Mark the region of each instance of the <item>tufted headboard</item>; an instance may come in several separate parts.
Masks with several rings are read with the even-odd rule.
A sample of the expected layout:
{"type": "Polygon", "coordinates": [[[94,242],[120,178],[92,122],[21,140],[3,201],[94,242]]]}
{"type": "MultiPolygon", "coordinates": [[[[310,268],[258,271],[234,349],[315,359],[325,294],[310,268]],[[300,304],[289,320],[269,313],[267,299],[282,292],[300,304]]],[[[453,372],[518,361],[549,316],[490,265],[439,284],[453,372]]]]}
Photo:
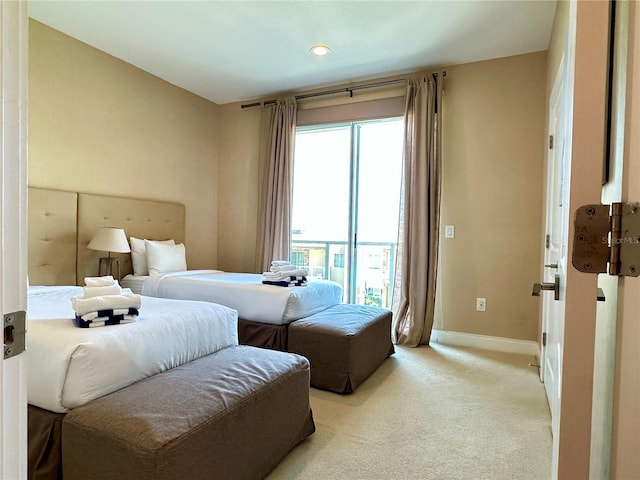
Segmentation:
{"type": "MultiPolygon", "coordinates": [[[[114,227],[123,228],[127,236],[160,240],[172,238],[179,242],[184,242],[185,222],[185,206],[178,203],[53,190],[29,187],[29,282],[33,285],[69,285],[82,284],[85,276],[94,276],[98,274],[98,259],[107,253],[87,249],[87,245],[99,227],[114,227]]],[[[111,254],[120,256],[120,267],[122,276],[132,272],[131,254],[111,254]]]]}
{"type": "Polygon", "coordinates": [[[29,283],[33,285],[76,285],[77,221],[77,193],[29,187],[28,193],[28,269],[29,283]]]}

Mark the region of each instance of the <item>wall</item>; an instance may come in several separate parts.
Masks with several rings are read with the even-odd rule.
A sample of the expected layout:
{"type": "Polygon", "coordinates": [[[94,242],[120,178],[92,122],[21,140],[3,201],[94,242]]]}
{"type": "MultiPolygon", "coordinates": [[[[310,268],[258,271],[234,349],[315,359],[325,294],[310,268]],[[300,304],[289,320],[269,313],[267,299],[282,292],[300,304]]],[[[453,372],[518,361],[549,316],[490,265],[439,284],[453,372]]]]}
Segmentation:
{"type": "Polygon", "coordinates": [[[29,186],[181,202],[186,206],[186,243],[189,268],[213,268],[217,265],[218,106],[31,19],[30,23],[29,140],[29,186]]]}
{"type": "Polygon", "coordinates": [[[536,341],[538,337],[538,319],[539,299],[531,296],[531,285],[538,280],[540,260],[542,181],[544,158],[545,92],[546,54],[542,52],[477,63],[448,67],[445,88],[443,139],[442,225],[455,225],[455,239],[442,239],[437,312],[434,328],[452,331],[536,341]],[[476,296],[486,298],[486,312],[475,311],[476,296]]]}
{"type": "MultiPolygon", "coordinates": [[[[456,238],[442,242],[441,294],[435,328],[533,341],[538,339],[538,301],[530,295],[532,282],[537,281],[540,256],[542,181],[544,148],[546,53],[530,54],[446,68],[443,152],[443,223],[456,225],[456,238]],[[475,312],[476,296],[487,297],[487,312],[475,312]]],[[[241,109],[239,103],[221,106],[220,177],[226,180],[220,186],[219,269],[249,271],[254,267],[260,107],[241,109]]],[[[369,93],[365,98],[356,93],[356,99],[367,100],[388,96],[385,92],[369,93]]],[[[318,106],[338,103],[337,98],[330,101],[318,102],[318,106]]],[[[300,101],[300,108],[308,108],[308,104],[300,101]]]]}
{"type": "Polygon", "coordinates": [[[224,181],[219,184],[219,219],[218,242],[219,249],[218,268],[228,271],[250,272],[254,271],[257,230],[258,178],[259,154],[259,136],[262,107],[242,109],[237,102],[220,106],[220,157],[219,172],[224,181]]]}

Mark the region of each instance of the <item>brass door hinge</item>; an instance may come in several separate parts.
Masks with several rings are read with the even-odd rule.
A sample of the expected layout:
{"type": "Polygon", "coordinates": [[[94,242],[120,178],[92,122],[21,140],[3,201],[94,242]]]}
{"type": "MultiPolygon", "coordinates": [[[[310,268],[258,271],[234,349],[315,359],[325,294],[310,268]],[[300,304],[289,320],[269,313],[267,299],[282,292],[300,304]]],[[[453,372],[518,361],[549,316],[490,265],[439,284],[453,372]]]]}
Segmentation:
{"type": "Polygon", "coordinates": [[[585,273],[607,273],[618,276],[640,276],[640,206],[635,204],[614,203],[610,205],[586,205],[577,209],[575,217],[575,230],[573,246],[572,264],[578,270],[585,273]]]}

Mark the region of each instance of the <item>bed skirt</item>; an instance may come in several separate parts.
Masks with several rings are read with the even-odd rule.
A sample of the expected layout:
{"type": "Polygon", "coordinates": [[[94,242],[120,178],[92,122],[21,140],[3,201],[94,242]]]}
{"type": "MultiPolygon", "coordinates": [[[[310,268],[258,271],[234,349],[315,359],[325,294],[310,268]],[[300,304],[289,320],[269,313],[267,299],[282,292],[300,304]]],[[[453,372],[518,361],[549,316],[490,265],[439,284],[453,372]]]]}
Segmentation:
{"type": "Polygon", "coordinates": [[[255,322],[250,320],[238,319],[238,339],[240,344],[266,348],[283,351],[287,351],[288,331],[288,325],[278,325],[255,322]]]}
{"type": "Polygon", "coordinates": [[[61,446],[62,422],[65,414],[52,412],[28,404],[28,479],[33,480],[58,480],[62,478],[61,446]]]}

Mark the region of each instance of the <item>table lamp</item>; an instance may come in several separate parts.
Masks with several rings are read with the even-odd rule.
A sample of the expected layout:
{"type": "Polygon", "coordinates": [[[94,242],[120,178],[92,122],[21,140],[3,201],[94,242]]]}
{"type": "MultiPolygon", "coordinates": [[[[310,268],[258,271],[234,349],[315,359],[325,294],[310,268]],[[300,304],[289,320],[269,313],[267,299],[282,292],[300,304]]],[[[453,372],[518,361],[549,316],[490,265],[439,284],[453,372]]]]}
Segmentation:
{"type": "Polygon", "coordinates": [[[108,257],[101,257],[99,260],[98,276],[107,275],[113,275],[113,265],[115,262],[117,269],[117,279],[120,280],[120,266],[118,257],[111,257],[111,253],[130,253],[130,248],[124,230],[120,228],[106,227],[101,227],[94,235],[88,245],[89,249],[108,252],[108,257]],[[105,274],[102,273],[103,264],[105,267],[105,274]]]}

